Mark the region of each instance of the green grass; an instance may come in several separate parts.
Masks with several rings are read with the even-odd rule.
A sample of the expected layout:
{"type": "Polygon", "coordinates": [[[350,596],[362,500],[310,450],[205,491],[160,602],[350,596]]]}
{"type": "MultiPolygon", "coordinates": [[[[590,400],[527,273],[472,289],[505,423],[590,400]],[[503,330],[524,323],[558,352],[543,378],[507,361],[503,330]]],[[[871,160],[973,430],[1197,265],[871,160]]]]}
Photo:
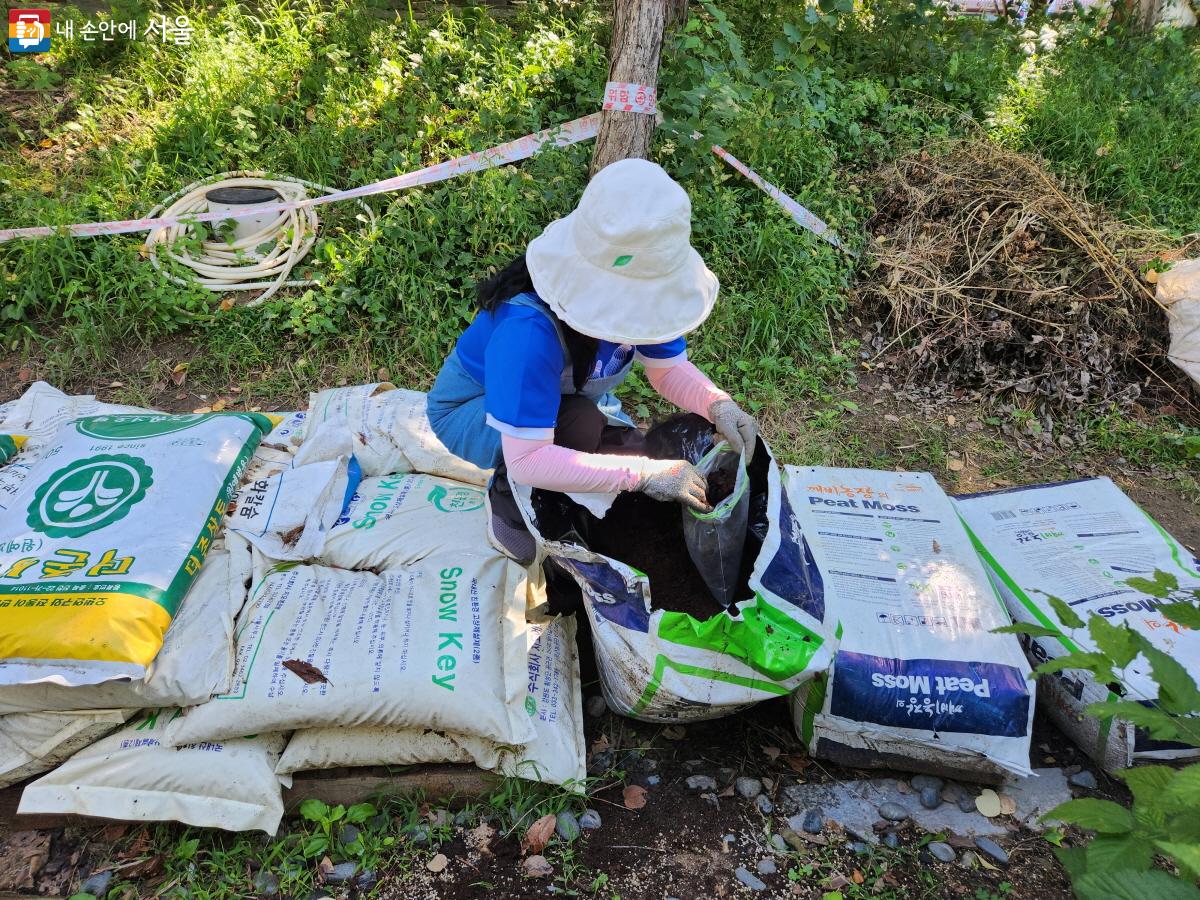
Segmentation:
{"type": "MultiPolygon", "coordinates": [[[[1200,204],[1196,37],[1134,38],[1079,28],[1060,36],[1056,51],[1029,55],[1017,30],[894,0],[824,0],[813,15],[797,2],[732,0],[722,4],[692,3],[692,19],[665,51],[659,93],[666,118],[654,156],[688,188],[694,205],[694,242],[723,285],[716,313],[692,338],[692,358],[768,423],[785,459],[868,461],[844,398],[853,387],[853,348],[836,342],[856,262],[797,226],[776,205],[689,137],[696,130],[721,143],[831,224],[853,246],[861,249],[871,201],[860,192],[861,176],[879,161],[989,119],[998,138],[1045,153],[1056,166],[1088,178],[1094,196],[1178,231],[1194,228],[1200,204]]],[[[363,0],[277,0],[251,12],[230,2],[187,7],[195,28],[192,43],[56,41],[52,54],[0,63],[3,87],[34,91],[0,126],[0,225],[60,224],[142,215],[179,187],[222,171],[258,168],[342,188],[362,184],[488,146],[593,111],[606,74],[607,10],[597,2],[527,4],[514,19],[497,21],[478,9],[437,12],[426,20],[368,14],[363,0]]],[[[188,390],[265,408],[301,403],[308,389],[380,377],[425,389],[472,312],[472,285],[574,205],[584,184],[591,146],[546,151],[527,162],[371,200],[378,222],[369,230],[350,204],[322,208],[322,236],[308,262],[319,283],[310,289],[288,289],[262,307],[219,312],[216,295],[170,284],[142,258],[138,236],[27,241],[0,245],[0,335],[6,349],[36,362],[39,374],[69,389],[88,390],[119,380],[115,398],[141,403],[161,394],[172,366],[188,362],[188,390]]],[[[625,393],[639,413],[659,410],[646,384],[634,378],[625,393]]],[[[120,0],[114,17],[146,19],[155,0],[120,0]]]]}

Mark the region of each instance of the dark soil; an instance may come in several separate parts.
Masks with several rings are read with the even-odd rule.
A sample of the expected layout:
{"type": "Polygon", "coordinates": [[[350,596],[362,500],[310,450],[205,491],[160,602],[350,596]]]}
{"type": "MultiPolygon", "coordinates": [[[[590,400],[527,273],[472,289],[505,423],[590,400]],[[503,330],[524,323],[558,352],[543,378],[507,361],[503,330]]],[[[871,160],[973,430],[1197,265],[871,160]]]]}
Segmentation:
{"type": "Polygon", "coordinates": [[[655,501],[643,495],[626,493],[620,496],[604,519],[595,523],[588,536],[588,548],[633,567],[648,576],[651,588],[652,608],[685,613],[701,621],[725,612],[724,607],[714,599],[689,556],[682,530],[680,504],[655,501]]]}
{"type": "Polygon", "coordinates": [[[710,506],[715,507],[723,501],[733,492],[736,481],[736,471],[715,470],[707,478],[707,499],[710,506]]]}

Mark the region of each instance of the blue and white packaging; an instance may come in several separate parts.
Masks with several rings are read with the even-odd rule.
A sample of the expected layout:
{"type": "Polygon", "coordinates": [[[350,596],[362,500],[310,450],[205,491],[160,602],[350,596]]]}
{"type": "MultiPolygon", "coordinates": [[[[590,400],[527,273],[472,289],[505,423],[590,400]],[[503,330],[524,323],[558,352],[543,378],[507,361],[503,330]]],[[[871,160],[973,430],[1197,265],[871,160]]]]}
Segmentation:
{"type": "Polygon", "coordinates": [[[827,608],[842,628],[840,646],[827,676],[798,690],[791,699],[797,731],[815,755],[859,765],[884,765],[905,769],[950,771],[979,779],[1029,773],[1029,744],[1035,703],[1029,666],[1016,636],[991,633],[1011,621],[948,497],[929,474],[821,467],[787,467],[786,489],[807,549],[819,570],[827,608]]]}
{"type": "MultiPolygon", "coordinates": [[[[1034,665],[1074,650],[1096,652],[1086,628],[1072,630],[1063,627],[1047,598],[1049,594],[1064,600],[1085,622],[1095,614],[1116,625],[1127,625],[1183,665],[1200,681],[1200,633],[1170,621],[1157,609],[1166,602],[1127,585],[1130,576],[1154,581],[1156,571],[1170,573],[1184,591],[1200,589],[1200,563],[1107,477],[1061,483],[1023,487],[956,498],[955,503],[1014,618],[1061,630],[1064,637],[1025,638],[1023,643],[1034,665]]],[[[1066,670],[1039,678],[1039,696],[1053,721],[1103,768],[1111,772],[1142,761],[1200,757],[1198,748],[1153,739],[1144,731],[1121,719],[1102,721],[1086,712],[1089,704],[1115,697],[1108,687],[1081,670],[1066,670]]],[[[1148,704],[1157,697],[1158,689],[1145,658],[1139,655],[1120,674],[1126,698],[1148,704]]]]}

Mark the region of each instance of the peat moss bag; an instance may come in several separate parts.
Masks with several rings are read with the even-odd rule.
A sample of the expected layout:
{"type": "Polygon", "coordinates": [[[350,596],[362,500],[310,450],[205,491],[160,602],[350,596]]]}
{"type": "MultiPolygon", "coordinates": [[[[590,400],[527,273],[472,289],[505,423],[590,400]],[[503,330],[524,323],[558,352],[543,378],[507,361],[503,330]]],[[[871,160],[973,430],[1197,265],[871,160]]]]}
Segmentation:
{"type": "MultiPolygon", "coordinates": [[[[742,570],[749,570],[738,599],[722,611],[699,578],[696,589],[715,614],[699,617],[683,612],[655,608],[651,578],[626,562],[590,549],[588,536],[565,525],[560,514],[565,505],[579,507],[566,497],[514,485],[514,494],[538,545],[538,566],[547,561],[569,574],[580,587],[592,630],[602,688],[609,705],[619,712],[642,720],[667,722],[719,718],[771,698],[786,695],[829,666],[835,640],[826,620],[822,589],[781,482],[781,472],[767,448],[760,442],[750,469],[750,520],[746,533],[742,570]]],[[[594,533],[605,528],[605,519],[586,519],[594,533]]],[[[675,529],[679,528],[679,513],[671,510],[675,529]]]]}
{"type": "Polygon", "coordinates": [[[48,682],[64,685],[96,684],[119,678],[141,679],[158,653],[166,630],[220,531],[228,500],[259,440],[273,425],[268,417],[249,414],[203,414],[199,415],[125,414],[84,417],[63,425],[30,470],[0,520],[0,685],[48,682]]]}

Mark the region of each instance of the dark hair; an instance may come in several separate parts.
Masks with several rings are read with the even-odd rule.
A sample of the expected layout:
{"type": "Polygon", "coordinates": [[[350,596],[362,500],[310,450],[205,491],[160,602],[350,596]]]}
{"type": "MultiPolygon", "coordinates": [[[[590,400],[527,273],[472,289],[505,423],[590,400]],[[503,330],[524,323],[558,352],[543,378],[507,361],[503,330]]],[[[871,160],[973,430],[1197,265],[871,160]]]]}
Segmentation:
{"type": "MultiPolygon", "coordinates": [[[[527,266],[525,254],[521,254],[493,275],[477,283],[477,304],[480,310],[494,313],[502,303],[521,293],[536,293],[527,266]]],[[[580,333],[556,318],[562,330],[571,360],[574,386],[577,392],[581,390],[594,368],[598,351],[598,340],[580,333]]]]}

